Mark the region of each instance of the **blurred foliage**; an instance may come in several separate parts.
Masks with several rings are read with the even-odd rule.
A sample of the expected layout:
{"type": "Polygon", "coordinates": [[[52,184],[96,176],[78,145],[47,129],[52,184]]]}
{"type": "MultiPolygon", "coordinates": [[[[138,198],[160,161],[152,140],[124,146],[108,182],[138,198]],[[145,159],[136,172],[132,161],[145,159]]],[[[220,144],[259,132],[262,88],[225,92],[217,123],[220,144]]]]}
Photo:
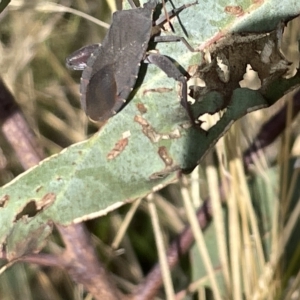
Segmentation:
{"type": "MultiPolygon", "coordinates": [[[[300,292],[293,284],[300,268],[299,221],[290,229],[286,227],[293,208],[299,201],[299,184],[289,185],[298,174],[298,168],[292,162],[300,154],[299,118],[294,122],[291,130],[282,138],[269,147],[253,166],[251,173],[245,174],[239,169],[242,164],[241,149],[245,149],[260,127],[284,102],[290,101],[293,95],[287,95],[282,101],[273,107],[247,116],[236,125],[225,138],[219,141],[215,149],[187,179],[187,184],[193,204],[197,207],[208,195],[213,195],[218,188],[220,179],[230,175],[234,197],[228,197],[229,219],[223,219],[223,213],[215,214],[215,220],[204,234],[211,244],[205,244],[211,257],[228,256],[225,265],[230,276],[223,269],[220,281],[220,265],[211,265],[216,271],[219,287],[229,299],[239,300],[243,290],[255,299],[296,299],[300,292]],[[250,194],[255,209],[255,202],[265,202],[265,209],[260,220],[255,218],[246,196],[250,194]],[[283,233],[290,237],[285,256],[275,259],[285,245],[281,238],[283,233]],[[223,226],[225,236],[229,237],[230,244],[224,247],[224,236],[214,231],[223,226]],[[252,235],[255,227],[265,235],[261,237],[252,235]],[[289,188],[294,206],[287,205],[289,188]],[[233,140],[237,150],[229,146],[233,140]],[[213,240],[217,236],[219,241],[213,240]],[[247,182],[248,186],[241,183],[247,182]]],[[[0,67],[3,78],[11,89],[31,126],[39,136],[41,142],[49,155],[55,153],[72,144],[84,140],[98,129],[95,124],[87,123],[87,119],[79,104],[78,85],[80,74],[69,72],[64,65],[64,59],[71,52],[85,45],[103,39],[106,29],[71,13],[60,11],[61,7],[45,1],[12,1],[8,10],[2,13],[0,21],[0,67]]],[[[117,276],[116,281],[123,290],[128,291],[133,283],[139,282],[143,274],[147,273],[157,259],[150,215],[147,203],[143,200],[120,246],[127,251],[122,255],[116,256],[111,245],[130,207],[126,206],[104,217],[87,222],[88,227],[94,236],[94,242],[102,260],[111,262],[109,266],[117,276]]],[[[90,299],[81,286],[74,285],[65,272],[55,269],[17,263],[0,276],[0,299],[90,299]]],[[[176,184],[169,186],[154,196],[166,245],[182,230],[187,218],[183,205],[182,185],[176,184]]],[[[172,273],[177,292],[190,282],[190,291],[198,294],[200,299],[212,299],[209,289],[203,290],[203,286],[210,287],[199,251],[196,245],[188,257],[172,273]]],[[[108,23],[115,5],[107,1],[92,1],[76,0],[70,5],[70,1],[59,1],[65,7],[71,7],[108,23]]],[[[284,53],[296,67],[299,63],[299,35],[300,22],[299,18],[288,24],[282,47],[284,53]]],[[[6,183],[20,173],[21,169],[5,140],[0,136],[1,151],[0,156],[1,171],[0,176],[1,184],[6,183]]],[[[55,232],[44,251],[56,253],[61,247],[55,232]]],[[[165,299],[162,291],[159,299],[165,299]]]]}

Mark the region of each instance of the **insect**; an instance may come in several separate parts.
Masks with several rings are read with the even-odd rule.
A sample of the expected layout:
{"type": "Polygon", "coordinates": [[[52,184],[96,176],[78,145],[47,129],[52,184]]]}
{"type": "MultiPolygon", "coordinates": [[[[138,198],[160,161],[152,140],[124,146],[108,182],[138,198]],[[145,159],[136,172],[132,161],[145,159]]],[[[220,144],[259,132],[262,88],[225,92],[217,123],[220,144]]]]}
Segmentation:
{"type": "MultiPolygon", "coordinates": [[[[181,103],[186,109],[191,120],[192,118],[187,100],[187,79],[177,68],[170,59],[157,53],[147,53],[148,44],[151,38],[156,42],[168,42],[183,41],[190,51],[195,51],[183,37],[173,36],[152,36],[153,28],[159,28],[168,18],[162,17],[155,22],[152,21],[153,12],[159,3],[159,0],[148,0],[143,7],[135,7],[134,3],[129,1],[133,9],[114,12],[112,19],[112,23],[102,43],[85,46],[71,54],[66,60],[67,67],[74,70],[83,70],[80,84],[81,102],[82,107],[90,118],[95,121],[104,121],[117,113],[123,108],[136,81],[141,62],[152,63],[156,65],[161,69],[169,76],[182,83],[181,94],[181,103]]],[[[194,2],[172,10],[167,14],[170,19],[188,7],[199,2],[194,2]]]]}

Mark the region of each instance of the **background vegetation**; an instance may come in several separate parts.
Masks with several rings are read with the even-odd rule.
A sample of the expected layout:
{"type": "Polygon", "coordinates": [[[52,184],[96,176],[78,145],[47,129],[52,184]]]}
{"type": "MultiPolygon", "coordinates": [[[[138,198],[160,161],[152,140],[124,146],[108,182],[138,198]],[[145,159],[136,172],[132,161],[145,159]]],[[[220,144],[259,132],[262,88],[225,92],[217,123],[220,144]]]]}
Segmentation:
{"type": "MultiPolygon", "coordinates": [[[[287,128],[273,144],[259,154],[253,162],[245,168],[243,154],[264,123],[285,104],[294,101],[292,92],[274,106],[251,114],[235,124],[229,132],[206,157],[198,168],[192,173],[135,205],[127,205],[106,216],[87,222],[87,226],[93,237],[93,241],[100,258],[113,273],[117,284],[124,292],[129,292],[153,266],[158,260],[153,224],[157,213],[161,229],[156,228],[156,234],[160,233],[164,245],[169,245],[174,238],[181,233],[185,224],[193,217],[188,202],[198,208],[209,195],[215,219],[203,233],[195,228],[196,243],[188,254],[184,255],[171,274],[177,299],[183,299],[188,292],[198,299],[244,299],[299,299],[300,295],[299,184],[299,156],[300,150],[299,117],[291,122],[291,116],[287,118],[287,128]],[[129,213],[136,209],[135,213],[120,244],[114,239],[124,227],[129,213]],[[218,194],[219,188],[229,178],[231,183],[229,189],[224,191],[225,196],[218,194]],[[264,211],[258,202],[265,204],[264,211]],[[259,206],[259,218],[256,210],[259,206]],[[224,208],[220,207],[223,200],[224,208]]],[[[12,1],[7,10],[0,15],[0,70],[4,81],[15,97],[30,126],[38,136],[38,141],[46,156],[59,152],[67,146],[86,139],[98,130],[97,125],[89,123],[80,107],[78,85],[80,74],[66,69],[64,63],[65,57],[81,46],[103,40],[106,29],[83,17],[76,15],[76,11],[109,23],[111,14],[117,7],[113,0],[99,1],[78,0],[57,2],[35,1],[12,1]]],[[[0,275],[0,299],[93,299],[81,286],[75,284],[64,270],[32,264],[17,263],[0,275]]],[[[0,134],[0,181],[2,186],[24,171],[6,138],[0,134]]],[[[282,50],[295,67],[299,64],[299,51],[298,46],[300,22],[299,18],[290,23],[285,33],[282,50]]],[[[43,251],[47,253],[58,253],[63,245],[55,231],[43,251]]],[[[165,287],[157,297],[165,300],[165,295],[171,287],[165,287]]]]}

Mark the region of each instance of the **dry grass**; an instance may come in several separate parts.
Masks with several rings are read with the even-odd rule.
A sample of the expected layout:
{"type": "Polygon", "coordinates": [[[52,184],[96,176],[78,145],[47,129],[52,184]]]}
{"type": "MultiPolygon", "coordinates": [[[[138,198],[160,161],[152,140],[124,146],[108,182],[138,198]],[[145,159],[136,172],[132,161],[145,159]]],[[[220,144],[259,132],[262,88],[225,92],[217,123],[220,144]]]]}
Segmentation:
{"type": "MultiPolygon", "coordinates": [[[[247,143],[256,133],[260,126],[276,109],[272,108],[249,116],[235,125],[226,137],[217,143],[215,155],[209,154],[201,166],[176,186],[171,186],[161,194],[153,195],[149,205],[144,202],[138,207],[135,203],[124,218],[124,209],[100,220],[92,221],[89,225],[95,236],[95,242],[103,260],[113,259],[112,266],[117,274],[116,281],[127,292],[141,279],[142,275],[156,259],[153,233],[146,233],[151,227],[150,218],[153,222],[156,239],[161,248],[182,230],[184,222],[188,219],[193,228],[196,242],[190,258],[196,261],[201,257],[208,276],[190,279],[189,292],[199,291],[199,299],[213,299],[204,295],[202,283],[208,283],[216,299],[223,299],[225,290],[226,299],[300,299],[299,261],[300,251],[299,238],[294,256],[286,257],[285,249],[299,218],[300,210],[299,199],[292,212],[288,209],[292,194],[299,189],[294,180],[299,177],[299,162],[288,168],[291,161],[290,146],[299,134],[299,120],[286,133],[257,160],[250,175],[244,173],[242,151],[247,143]],[[207,242],[206,233],[202,233],[194,219],[194,207],[198,207],[206,195],[210,195],[214,214],[213,230],[217,239],[213,249],[207,242]],[[253,199],[255,194],[266,206],[271,220],[258,219],[253,199]],[[230,181],[226,191],[228,216],[221,207],[218,189],[221,182],[230,181]],[[115,256],[111,249],[121,248],[127,249],[123,255],[115,256]],[[211,255],[212,251],[217,253],[220,264],[218,269],[211,255]],[[126,237],[113,239],[118,233],[126,237]],[[102,230],[97,227],[101,221],[102,230]],[[133,215],[137,208],[138,213],[133,215]],[[256,179],[260,184],[254,183],[256,179]]],[[[68,54],[86,44],[101,41],[106,30],[99,25],[74,14],[70,9],[70,1],[60,1],[61,5],[42,1],[13,1],[1,20],[0,69],[4,80],[15,96],[31,126],[37,133],[48,154],[56,153],[67,146],[85,139],[97,129],[94,124],[88,126],[86,116],[80,108],[78,90],[79,74],[71,72],[65,68],[64,59],[68,54]]],[[[18,264],[0,277],[1,299],[91,299],[90,295],[85,294],[82,287],[74,285],[63,271],[18,264]]],[[[79,0],[72,2],[72,8],[108,23],[112,12],[116,7],[113,1],[96,1],[79,0]]],[[[289,26],[283,49],[289,58],[299,64],[299,54],[295,42],[299,37],[299,19],[289,26]]],[[[20,170],[6,151],[6,158],[1,157],[1,166],[7,164],[0,179],[8,180],[20,170]]],[[[196,274],[195,265],[186,263],[188,270],[178,267],[176,279],[189,280],[187,273],[196,274]]],[[[164,273],[167,294],[171,300],[174,294],[170,273],[165,266],[164,273]]],[[[54,252],[58,249],[55,236],[46,248],[54,252]]],[[[294,143],[293,153],[299,156],[299,143],[294,143]]],[[[164,267],[164,250],[160,250],[160,261],[164,267]]],[[[289,94],[283,102],[292,99],[289,94]]]]}

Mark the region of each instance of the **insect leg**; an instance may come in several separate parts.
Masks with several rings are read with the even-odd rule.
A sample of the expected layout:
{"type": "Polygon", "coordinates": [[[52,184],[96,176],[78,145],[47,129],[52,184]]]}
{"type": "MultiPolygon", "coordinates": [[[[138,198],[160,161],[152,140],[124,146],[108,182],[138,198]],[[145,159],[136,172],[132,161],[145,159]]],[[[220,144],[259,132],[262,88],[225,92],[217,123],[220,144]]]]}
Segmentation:
{"type": "Polygon", "coordinates": [[[137,8],[133,0],[128,0],[128,2],[130,5],[132,9],[133,9],[137,8]]]}
{"type": "Polygon", "coordinates": [[[150,55],[149,53],[145,59],[146,64],[147,63],[151,63],[156,65],[157,66],[168,75],[168,77],[174,78],[175,80],[181,82],[182,86],[181,89],[181,93],[180,97],[181,101],[181,105],[185,108],[187,112],[191,122],[194,124],[195,123],[193,115],[189,104],[187,100],[187,79],[177,68],[169,58],[160,54],[152,53],[150,55]]]}
{"type": "Polygon", "coordinates": [[[181,6],[178,8],[172,9],[172,10],[168,12],[168,17],[164,15],[160,16],[154,23],[153,25],[156,26],[161,26],[167,22],[168,22],[168,19],[170,19],[176,16],[185,9],[191,6],[198,4],[198,1],[193,2],[188,4],[185,4],[181,6]]]}
{"type": "Polygon", "coordinates": [[[175,36],[171,35],[172,36],[155,36],[154,38],[154,42],[176,42],[180,41],[183,42],[186,47],[192,52],[196,52],[199,50],[194,49],[188,42],[184,37],[179,36],[175,36]]]}

